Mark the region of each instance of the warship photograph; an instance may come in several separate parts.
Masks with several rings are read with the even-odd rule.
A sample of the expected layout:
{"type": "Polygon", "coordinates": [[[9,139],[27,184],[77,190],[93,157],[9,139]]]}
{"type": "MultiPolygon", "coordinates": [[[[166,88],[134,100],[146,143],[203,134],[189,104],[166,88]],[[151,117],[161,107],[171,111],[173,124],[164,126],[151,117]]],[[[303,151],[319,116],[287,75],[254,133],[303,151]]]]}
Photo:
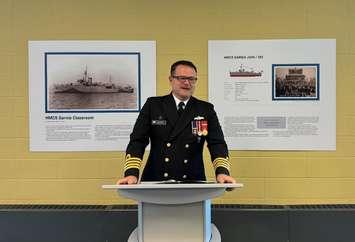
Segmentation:
{"type": "Polygon", "coordinates": [[[54,92],[57,93],[118,93],[122,92],[129,93],[133,93],[134,91],[133,87],[129,85],[124,86],[120,86],[112,83],[111,76],[110,74],[109,79],[107,82],[93,82],[93,78],[89,76],[88,75],[87,66],[83,74],[83,77],[77,80],[68,84],[58,84],[54,86],[54,92]]]}
{"type": "Polygon", "coordinates": [[[53,112],[57,111],[64,112],[121,112],[134,110],[138,110],[139,100],[139,68],[138,59],[136,55],[112,54],[88,54],[62,54],[48,55],[47,61],[46,84],[47,99],[46,99],[48,111],[53,112]]]}
{"type": "Polygon", "coordinates": [[[241,64],[235,71],[230,71],[229,73],[230,77],[260,77],[262,75],[262,71],[258,72],[254,71],[254,69],[252,68],[245,67],[241,64]]]}
{"type": "Polygon", "coordinates": [[[318,99],[317,86],[317,66],[303,66],[285,67],[281,67],[277,67],[274,69],[275,75],[274,80],[275,90],[275,94],[274,99],[284,99],[288,98],[297,99],[318,99]]]}

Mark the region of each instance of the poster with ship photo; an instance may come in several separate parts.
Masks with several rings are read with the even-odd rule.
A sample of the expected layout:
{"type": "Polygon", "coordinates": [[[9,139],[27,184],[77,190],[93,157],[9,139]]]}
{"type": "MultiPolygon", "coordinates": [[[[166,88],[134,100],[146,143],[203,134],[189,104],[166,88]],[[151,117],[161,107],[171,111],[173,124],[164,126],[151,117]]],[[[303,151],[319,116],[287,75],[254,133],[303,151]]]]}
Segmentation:
{"type": "Polygon", "coordinates": [[[155,72],[156,64],[155,41],[29,41],[29,63],[30,151],[110,151],[125,150],[133,126],[143,104],[149,96],[155,96],[156,76],[155,72]]]}
{"type": "Polygon", "coordinates": [[[240,150],[336,150],[336,41],[332,39],[290,39],[286,40],[218,40],[209,41],[209,60],[209,100],[214,104],[220,120],[229,149],[240,150]]]}
{"type": "Polygon", "coordinates": [[[45,79],[47,96],[46,103],[46,112],[71,112],[75,111],[79,112],[117,112],[138,111],[140,104],[140,53],[108,52],[83,52],[71,53],[49,52],[45,54],[45,79]]]}

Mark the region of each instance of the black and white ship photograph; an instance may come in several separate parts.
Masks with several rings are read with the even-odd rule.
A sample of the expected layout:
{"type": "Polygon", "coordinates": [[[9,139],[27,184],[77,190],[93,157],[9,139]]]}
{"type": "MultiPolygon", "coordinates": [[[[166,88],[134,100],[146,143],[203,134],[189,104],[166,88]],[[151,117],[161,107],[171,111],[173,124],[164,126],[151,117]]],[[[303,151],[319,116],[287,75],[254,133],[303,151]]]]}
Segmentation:
{"type": "Polygon", "coordinates": [[[66,111],[71,112],[75,111],[90,112],[120,112],[136,110],[139,108],[139,89],[140,85],[139,74],[139,55],[135,53],[59,53],[46,53],[46,89],[47,95],[46,106],[46,110],[50,112],[61,111],[66,111]]]}
{"type": "Polygon", "coordinates": [[[296,64],[294,65],[273,65],[273,100],[319,100],[319,64],[306,64],[304,65],[296,64]]]}

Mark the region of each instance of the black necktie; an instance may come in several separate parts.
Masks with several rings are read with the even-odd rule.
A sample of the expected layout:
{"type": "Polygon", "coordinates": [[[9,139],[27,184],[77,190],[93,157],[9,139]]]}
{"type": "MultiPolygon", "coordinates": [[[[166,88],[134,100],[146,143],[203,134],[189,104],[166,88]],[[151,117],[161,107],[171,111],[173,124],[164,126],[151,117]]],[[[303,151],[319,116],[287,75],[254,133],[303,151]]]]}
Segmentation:
{"type": "Polygon", "coordinates": [[[184,102],[180,102],[178,105],[178,110],[177,111],[179,116],[181,116],[185,108],[185,103],[184,102]]]}

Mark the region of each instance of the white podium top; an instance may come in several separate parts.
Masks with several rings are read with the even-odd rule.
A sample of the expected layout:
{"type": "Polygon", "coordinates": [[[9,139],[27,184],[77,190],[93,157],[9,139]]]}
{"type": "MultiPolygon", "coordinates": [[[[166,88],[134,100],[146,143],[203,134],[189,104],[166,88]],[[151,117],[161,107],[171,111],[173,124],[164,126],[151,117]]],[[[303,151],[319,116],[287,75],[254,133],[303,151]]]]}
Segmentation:
{"type": "Polygon", "coordinates": [[[140,202],[145,202],[157,204],[184,204],[189,203],[198,202],[220,196],[224,193],[227,188],[239,188],[244,186],[240,183],[233,184],[229,183],[220,184],[222,183],[178,183],[172,182],[142,182],[142,183],[131,185],[103,185],[102,188],[107,189],[116,189],[120,195],[129,198],[136,200],[140,202]]]}

